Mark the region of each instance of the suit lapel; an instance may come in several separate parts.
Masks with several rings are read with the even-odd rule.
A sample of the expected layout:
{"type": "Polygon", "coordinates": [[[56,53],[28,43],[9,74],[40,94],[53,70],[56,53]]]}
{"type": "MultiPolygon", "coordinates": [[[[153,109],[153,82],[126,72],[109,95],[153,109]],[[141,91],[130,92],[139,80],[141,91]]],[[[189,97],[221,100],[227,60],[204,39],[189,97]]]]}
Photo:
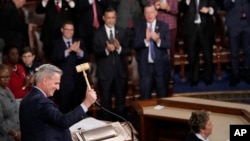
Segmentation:
{"type": "Polygon", "coordinates": [[[105,26],[102,26],[101,31],[104,38],[105,36],[105,41],[108,41],[109,39],[109,38],[106,31],[105,26]]]}
{"type": "Polygon", "coordinates": [[[119,31],[116,25],[114,28],[115,36],[115,38],[118,39],[119,35],[119,31]]]}
{"type": "Polygon", "coordinates": [[[159,29],[160,25],[158,21],[156,19],[156,23],[154,31],[157,33],[159,33],[159,29]]]}
{"type": "Polygon", "coordinates": [[[66,50],[67,48],[66,43],[64,41],[62,37],[60,41],[61,46],[63,46],[66,50]]]}

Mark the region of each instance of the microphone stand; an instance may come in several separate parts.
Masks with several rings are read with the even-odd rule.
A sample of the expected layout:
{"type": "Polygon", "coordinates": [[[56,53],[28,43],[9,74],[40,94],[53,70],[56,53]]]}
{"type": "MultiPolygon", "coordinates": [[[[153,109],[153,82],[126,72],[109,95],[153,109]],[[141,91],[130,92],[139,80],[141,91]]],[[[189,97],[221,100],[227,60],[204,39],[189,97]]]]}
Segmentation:
{"type": "MultiPolygon", "coordinates": [[[[102,106],[101,107],[101,103],[100,105],[96,100],[95,105],[97,106],[103,110],[121,119],[126,122],[126,123],[129,127],[131,131],[131,141],[134,141],[134,136],[133,129],[131,125],[130,123],[129,125],[129,123],[126,119],[121,116],[110,111],[102,106]]],[[[84,77],[88,88],[91,89],[91,87],[88,80],[87,75],[84,69],[83,71],[83,75],[84,77]]]]}

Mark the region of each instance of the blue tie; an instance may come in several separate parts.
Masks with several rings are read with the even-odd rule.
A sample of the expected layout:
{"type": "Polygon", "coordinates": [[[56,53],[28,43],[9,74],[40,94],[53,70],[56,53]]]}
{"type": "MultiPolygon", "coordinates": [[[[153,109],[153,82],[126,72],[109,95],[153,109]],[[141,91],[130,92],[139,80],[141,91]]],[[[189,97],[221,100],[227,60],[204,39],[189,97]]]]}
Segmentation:
{"type": "Polygon", "coordinates": [[[69,48],[71,44],[71,42],[69,41],[67,41],[67,48],[69,48]]]}
{"type": "MultiPolygon", "coordinates": [[[[150,39],[149,44],[149,49],[152,60],[154,61],[155,57],[154,43],[153,39],[150,39]]],[[[150,31],[152,32],[153,31],[152,28],[152,24],[150,24],[150,31]]]]}

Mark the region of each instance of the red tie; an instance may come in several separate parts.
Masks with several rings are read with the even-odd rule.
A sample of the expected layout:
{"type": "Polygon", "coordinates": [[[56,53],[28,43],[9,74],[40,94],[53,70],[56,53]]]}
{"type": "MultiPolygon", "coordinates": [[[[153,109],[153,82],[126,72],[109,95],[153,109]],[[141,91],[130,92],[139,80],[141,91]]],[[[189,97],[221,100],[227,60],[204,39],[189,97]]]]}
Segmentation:
{"type": "Polygon", "coordinates": [[[100,26],[99,23],[97,15],[96,4],[95,0],[94,0],[92,5],[93,15],[93,25],[96,29],[97,28],[100,26]]]}
{"type": "Polygon", "coordinates": [[[61,7],[60,9],[59,0],[56,0],[56,9],[59,14],[61,9],[61,7]]]}

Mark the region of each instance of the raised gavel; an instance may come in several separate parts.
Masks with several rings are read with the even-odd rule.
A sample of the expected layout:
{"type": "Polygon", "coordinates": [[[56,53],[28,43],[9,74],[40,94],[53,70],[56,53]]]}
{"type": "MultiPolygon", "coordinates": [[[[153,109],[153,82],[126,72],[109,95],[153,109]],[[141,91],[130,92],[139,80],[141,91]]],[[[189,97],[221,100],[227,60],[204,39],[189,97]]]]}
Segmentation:
{"type": "Polygon", "coordinates": [[[90,64],[88,63],[84,63],[76,66],[76,71],[79,72],[83,72],[83,75],[84,77],[88,88],[91,89],[91,87],[89,83],[87,75],[85,71],[90,69],[90,64]]]}

